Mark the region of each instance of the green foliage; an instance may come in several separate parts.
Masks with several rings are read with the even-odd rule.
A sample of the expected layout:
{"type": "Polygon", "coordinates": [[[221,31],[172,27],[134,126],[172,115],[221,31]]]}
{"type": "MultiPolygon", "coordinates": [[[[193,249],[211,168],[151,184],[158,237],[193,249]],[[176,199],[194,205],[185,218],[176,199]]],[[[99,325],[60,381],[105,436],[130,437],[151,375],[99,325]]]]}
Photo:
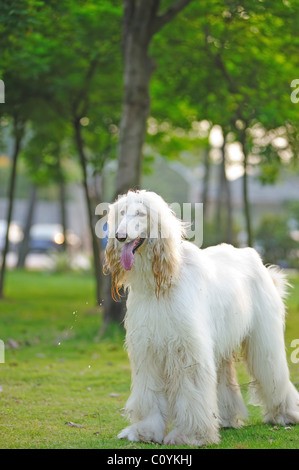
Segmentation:
{"type": "MultiPolygon", "coordinates": [[[[290,100],[290,83],[297,76],[298,64],[298,55],[289,53],[297,48],[299,40],[294,19],[299,17],[299,8],[296,2],[265,1],[261,2],[242,2],[212,0],[208,2],[194,2],[156,37],[152,47],[152,54],[157,60],[158,67],[153,77],[152,89],[152,116],[161,121],[170,120],[174,125],[189,129],[194,121],[206,120],[222,127],[225,133],[234,134],[236,140],[244,139],[244,150],[249,151],[251,137],[246,129],[252,128],[258,123],[266,130],[275,129],[293,123],[296,130],[298,109],[290,100]]],[[[282,154],[271,147],[272,157],[263,143],[255,154],[257,163],[261,169],[261,178],[264,183],[271,183],[275,182],[281,168],[282,154]]],[[[292,139],[290,134],[287,138],[295,161],[298,154],[297,138],[292,139]]]]}
{"type": "Polygon", "coordinates": [[[83,118],[82,125],[83,135],[88,151],[88,163],[97,171],[101,171],[106,160],[115,156],[117,129],[116,124],[119,120],[121,99],[120,25],[122,11],[121,7],[112,5],[110,1],[100,2],[77,2],[73,0],[44,2],[35,0],[15,0],[12,4],[5,2],[0,5],[1,76],[6,84],[6,103],[0,107],[5,116],[15,116],[30,123],[26,147],[23,152],[31,176],[36,184],[44,185],[56,180],[67,179],[63,169],[63,160],[66,154],[73,156],[76,152],[70,140],[71,134],[70,127],[75,119],[83,118]]]}
{"type": "MultiPolygon", "coordinates": [[[[155,36],[150,51],[158,64],[151,83],[152,115],[160,125],[158,135],[148,134],[148,142],[161,154],[176,158],[186,149],[198,154],[203,142],[195,142],[192,136],[192,123],[203,119],[222,126],[226,132],[232,132],[239,138],[238,122],[250,127],[259,122],[266,130],[294,123],[289,138],[291,148],[297,147],[297,107],[290,102],[290,83],[296,76],[298,65],[297,49],[299,42],[297,28],[299,14],[297,2],[264,1],[262,2],[214,0],[201,2],[193,2],[155,36]],[[166,131],[165,124],[171,129],[166,131]],[[161,123],[165,130],[161,132],[161,123]]],[[[75,116],[89,120],[82,130],[90,165],[96,171],[100,171],[107,159],[115,157],[122,96],[121,34],[122,6],[110,1],[97,2],[68,0],[64,1],[16,0],[12,2],[2,2],[0,8],[1,76],[6,84],[7,103],[0,110],[9,115],[16,112],[24,119],[31,121],[35,141],[39,139],[40,122],[45,121],[45,127],[53,128],[52,121],[71,123],[75,116]],[[45,111],[45,104],[55,109],[56,119],[45,111]]],[[[263,182],[275,182],[280,169],[281,156],[277,152],[277,158],[267,158],[267,149],[261,148],[261,178],[263,182]]],[[[48,172],[48,142],[43,146],[41,141],[40,163],[43,182],[48,172]]],[[[163,12],[172,3],[163,1],[160,7],[163,12]]],[[[32,156],[31,166],[36,167],[36,156],[32,156]]],[[[65,126],[61,126],[61,133],[66,132],[65,126]]]]}
{"type": "Polygon", "coordinates": [[[298,267],[298,257],[299,243],[291,237],[290,230],[288,223],[289,217],[287,214],[280,215],[274,214],[265,214],[262,218],[255,234],[257,245],[261,248],[263,260],[265,263],[276,264],[281,264],[293,267],[298,267]]]}

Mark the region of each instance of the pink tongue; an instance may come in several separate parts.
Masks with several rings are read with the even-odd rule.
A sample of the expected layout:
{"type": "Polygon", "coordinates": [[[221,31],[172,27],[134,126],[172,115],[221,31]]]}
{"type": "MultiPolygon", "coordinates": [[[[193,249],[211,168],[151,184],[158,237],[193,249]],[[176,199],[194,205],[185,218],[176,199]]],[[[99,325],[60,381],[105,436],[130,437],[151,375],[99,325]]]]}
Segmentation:
{"type": "Polygon", "coordinates": [[[134,241],[125,244],[122,250],[121,257],[121,263],[125,270],[131,270],[132,267],[134,262],[133,248],[134,248],[135,241],[133,240],[134,241]]]}

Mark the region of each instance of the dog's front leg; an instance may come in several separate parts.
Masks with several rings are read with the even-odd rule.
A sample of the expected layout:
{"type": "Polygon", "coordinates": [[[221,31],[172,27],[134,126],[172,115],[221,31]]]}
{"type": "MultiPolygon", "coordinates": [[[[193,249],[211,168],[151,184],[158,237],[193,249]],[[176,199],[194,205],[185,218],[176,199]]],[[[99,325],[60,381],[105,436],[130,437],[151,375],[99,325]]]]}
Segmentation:
{"type": "Polygon", "coordinates": [[[167,365],[168,372],[167,389],[167,396],[169,407],[169,414],[174,426],[172,431],[165,437],[164,442],[167,445],[182,445],[203,446],[219,442],[219,422],[217,400],[217,380],[214,363],[212,354],[202,348],[197,357],[194,353],[194,350],[188,352],[187,348],[182,346],[177,354],[169,355],[167,365]]]}
{"type": "Polygon", "coordinates": [[[154,363],[149,361],[146,357],[138,358],[134,361],[131,353],[132,377],[132,385],[131,394],[126,405],[126,412],[132,424],[123,430],[118,435],[119,438],[126,438],[131,441],[157,442],[162,444],[165,432],[165,424],[167,412],[167,404],[163,389],[163,384],[154,363]],[[138,366],[136,368],[134,362],[137,362],[138,366]]]}

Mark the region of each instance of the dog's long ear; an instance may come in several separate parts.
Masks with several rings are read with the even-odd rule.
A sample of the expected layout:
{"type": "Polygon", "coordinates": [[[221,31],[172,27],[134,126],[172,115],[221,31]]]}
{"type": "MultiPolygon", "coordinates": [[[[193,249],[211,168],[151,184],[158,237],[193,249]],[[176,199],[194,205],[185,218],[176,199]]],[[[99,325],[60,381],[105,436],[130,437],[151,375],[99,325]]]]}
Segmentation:
{"type": "Polygon", "coordinates": [[[179,255],[176,245],[171,237],[166,238],[162,238],[159,236],[156,240],[153,247],[153,255],[152,268],[154,276],[155,284],[155,293],[157,298],[159,297],[160,293],[165,294],[171,285],[173,279],[177,276],[179,255]]]}
{"type": "Polygon", "coordinates": [[[115,238],[109,238],[106,246],[105,253],[105,259],[103,267],[103,271],[105,275],[111,274],[111,293],[113,300],[118,301],[121,296],[119,291],[123,284],[124,271],[121,264],[119,255],[115,247],[115,238]]]}

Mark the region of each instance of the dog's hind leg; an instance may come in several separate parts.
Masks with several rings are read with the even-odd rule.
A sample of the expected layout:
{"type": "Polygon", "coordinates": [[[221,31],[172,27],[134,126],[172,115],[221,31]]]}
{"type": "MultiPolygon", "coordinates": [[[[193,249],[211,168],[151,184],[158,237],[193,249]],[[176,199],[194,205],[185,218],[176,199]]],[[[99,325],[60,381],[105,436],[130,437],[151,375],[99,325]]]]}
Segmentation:
{"type": "Polygon", "coordinates": [[[290,381],[284,341],[284,309],[283,304],[276,291],[269,292],[265,290],[264,291],[255,293],[255,311],[251,329],[244,343],[244,352],[249,370],[254,380],[253,384],[254,400],[255,404],[261,404],[264,408],[264,421],[284,425],[290,423],[294,424],[299,422],[299,394],[293,385],[290,381]]]}
{"type": "Polygon", "coordinates": [[[237,380],[236,374],[232,358],[231,360],[222,360],[222,361],[218,369],[218,385],[217,390],[219,414],[222,427],[229,427],[238,428],[244,424],[239,418],[247,419],[247,409],[243,400],[237,380]]]}

